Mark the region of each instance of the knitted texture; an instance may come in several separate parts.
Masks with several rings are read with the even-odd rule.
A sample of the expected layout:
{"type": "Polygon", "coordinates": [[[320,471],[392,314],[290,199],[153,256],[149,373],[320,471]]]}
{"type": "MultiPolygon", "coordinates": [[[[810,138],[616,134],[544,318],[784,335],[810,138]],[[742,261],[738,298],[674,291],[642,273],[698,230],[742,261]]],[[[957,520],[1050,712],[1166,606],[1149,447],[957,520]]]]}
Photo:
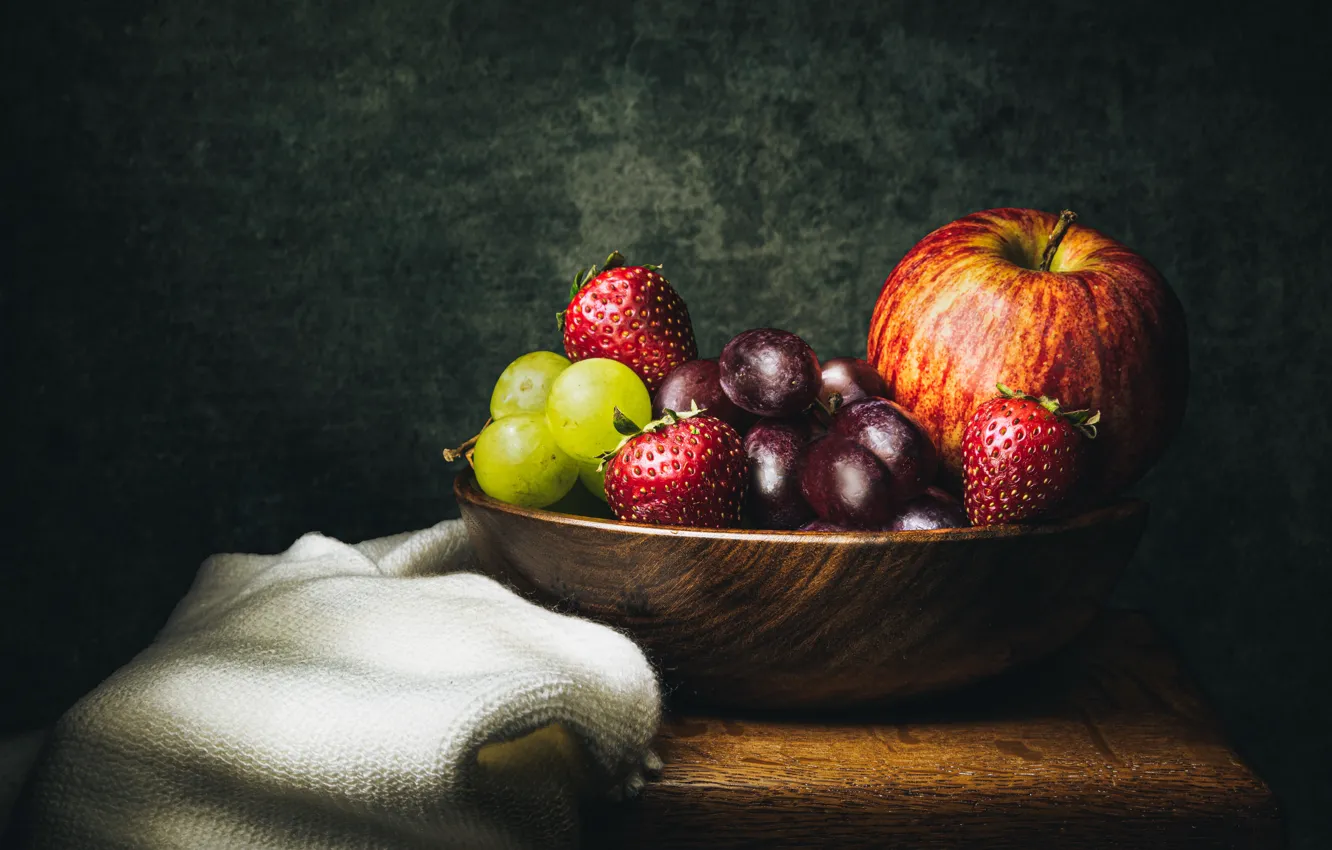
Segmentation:
{"type": "Polygon", "coordinates": [[[475,572],[463,524],[457,519],[423,531],[352,545],[309,533],[279,556],[219,555],[208,560],[154,643],[70,710],[55,727],[20,815],[20,846],[37,848],[428,848],[557,847],[577,844],[579,800],[642,787],[642,769],[659,765],[647,748],[661,715],[659,687],[643,654],[631,641],[607,627],[544,610],[475,572]]]}

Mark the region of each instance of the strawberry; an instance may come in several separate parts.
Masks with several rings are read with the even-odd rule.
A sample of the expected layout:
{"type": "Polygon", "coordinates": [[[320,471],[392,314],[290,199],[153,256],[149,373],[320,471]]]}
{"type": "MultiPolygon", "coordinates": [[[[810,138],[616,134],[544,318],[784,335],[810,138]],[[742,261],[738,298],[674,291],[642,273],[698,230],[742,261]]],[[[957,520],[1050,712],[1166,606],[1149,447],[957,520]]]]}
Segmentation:
{"type": "Polygon", "coordinates": [[[1099,413],[1060,410],[1058,400],[1042,396],[1038,399],[998,384],[999,397],[979,405],[965,428],[962,443],[965,505],[970,522],[976,526],[1025,521],[1047,515],[1064,505],[1077,486],[1084,464],[1084,440],[1095,438],[1099,413]]]}
{"type": "Polygon", "coordinates": [[[571,361],[600,357],[614,359],[630,367],[653,394],[672,368],[697,357],[697,348],[689,312],[684,302],[655,265],[627,266],[622,255],[615,251],[601,267],[593,266],[582,270],[575,278],[569,294],[569,305],[560,317],[565,351],[571,361]]]}
{"type": "Polygon", "coordinates": [[[747,482],[747,458],[740,437],[730,425],[717,418],[703,414],[694,404],[690,412],[679,413],[669,410],[639,430],[617,410],[616,424],[626,438],[615,452],[609,455],[604,485],[611,510],[619,520],[663,525],[711,528],[737,527],[741,520],[741,509],[747,482]]]}

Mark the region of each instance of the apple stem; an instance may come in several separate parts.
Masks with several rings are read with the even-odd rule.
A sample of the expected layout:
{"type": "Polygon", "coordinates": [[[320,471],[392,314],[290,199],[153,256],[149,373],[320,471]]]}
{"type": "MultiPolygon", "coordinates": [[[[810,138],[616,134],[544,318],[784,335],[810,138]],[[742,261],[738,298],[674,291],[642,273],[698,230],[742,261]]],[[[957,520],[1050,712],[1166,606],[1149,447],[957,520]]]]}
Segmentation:
{"type": "Polygon", "coordinates": [[[1078,219],[1075,212],[1065,209],[1060,214],[1058,220],[1050,234],[1038,269],[1043,272],[1048,272],[1061,242],[1071,226],[1078,219]]]}

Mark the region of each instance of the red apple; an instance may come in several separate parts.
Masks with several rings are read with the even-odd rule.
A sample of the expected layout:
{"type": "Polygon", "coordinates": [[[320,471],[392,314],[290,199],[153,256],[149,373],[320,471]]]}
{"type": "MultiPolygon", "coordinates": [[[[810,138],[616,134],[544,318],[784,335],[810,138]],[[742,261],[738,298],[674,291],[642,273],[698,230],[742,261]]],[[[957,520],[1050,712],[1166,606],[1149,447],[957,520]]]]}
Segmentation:
{"type": "Polygon", "coordinates": [[[997,395],[997,382],[1031,394],[1058,398],[1066,409],[1092,408],[1101,411],[1101,426],[1090,450],[1082,500],[1100,500],[1135,483],[1161,455],[1182,421],[1189,376],[1186,323],[1180,303],[1160,273],[1141,256],[1093,229],[1075,224],[1076,216],[1067,210],[1059,216],[1036,210],[1005,208],[974,213],[929,233],[899,263],[884,283],[873,313],[868,340],[868,357],[887,382],[896,401],[914,413],[938,446],[944,480],[957,490],[961,477],[963,429],[978,404],[997,395]]]}

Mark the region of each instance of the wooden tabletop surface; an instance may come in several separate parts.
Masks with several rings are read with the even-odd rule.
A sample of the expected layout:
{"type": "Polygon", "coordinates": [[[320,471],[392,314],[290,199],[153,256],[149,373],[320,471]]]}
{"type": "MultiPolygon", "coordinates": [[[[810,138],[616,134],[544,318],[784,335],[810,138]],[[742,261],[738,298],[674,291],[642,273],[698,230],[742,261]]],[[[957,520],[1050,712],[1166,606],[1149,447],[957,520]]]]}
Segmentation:
{"type": "Polygon", "coordinates": [[[1284,844],[1281,815],[1269,791],[1228,745],[1217,722],[1167,646],[1143,616],[1127,612],[1108,612],[1074,645],[1037,668],[928,704],[832,717],[676,715],[665,722],[655,747],[666,767],[636,801],[588,811],[586,846],[640,848],[786,847],[1021,848],[1278,848],[1284,844]]]}

